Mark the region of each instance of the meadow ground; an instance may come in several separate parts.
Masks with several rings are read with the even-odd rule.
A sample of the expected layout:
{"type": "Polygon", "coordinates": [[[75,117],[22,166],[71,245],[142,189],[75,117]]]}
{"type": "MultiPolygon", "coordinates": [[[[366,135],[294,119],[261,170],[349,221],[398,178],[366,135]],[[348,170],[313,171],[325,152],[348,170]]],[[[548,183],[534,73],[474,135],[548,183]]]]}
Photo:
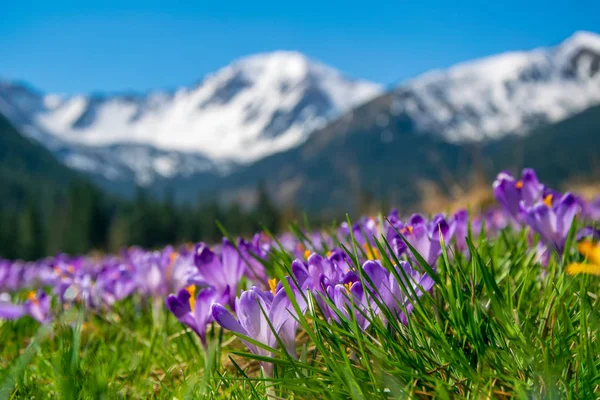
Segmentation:
{"type": "MultiPolygon", "coordinates": [[[[261,261],[271,282],[261,282],[272,290],[249,289],[250,279],[244,276],[239,286],[247,288],[261,308],[244,314],[243,299],[235,305],[243,333],[232,334],[232,322],[215,311],[208,319],[205,348],[195,331],[182,325],[183,316],[165,305],[165,297],[151,297],[135,292],[108,307],[89,307],[84,301],[61,304],[54,298],[51,319],[41,325],[30,317],[0,322],[0,398],[253,398],[386,399],[390,398],[591,399],[600,397],[600,345],[597,337],[600,327],[599,276],[594,262],[600,259],[600,247],[576,236],[584,222],[575,218],[560,251],[552,250],[541,259],[538,244],[544,235],[534,235],[535,229],[511,224],[494,232],[482,225],[475,229],[472,219],[464,241],[456,233],[447,243],[440,233],[440,254],[432,262],[419,254],[410,238],[416,223],[397,231],[403,242],[391,241],[384,235],[370,239],[366,247],[355,231],[347,242],[335,241],[331,244],[348,254],[349,268],[356,280],[348,279],[321,295],[313,290],[298,294],[293,287],[300,279],[298,269],[315,264],[317,247],[327,261],[333,257],[326,243],[317,244],[295,227],[290,230],[298,235],[307,259],[291,262],[299,256],[278,242],[261,261]],[[287,309],[293,318],[292,343],[271,312],[275,307],[271,291],[290,301],[287,309]],[[400,283],[404,301],[395,309],[385,296],[373,270],[383,266],[383,278],[400,283]],[[419,284],[408,284],[407,273],[422,277],[419,284]],[[397,251],[399,242],[408,245],[404,252],[397,251]],[[430,287],[425,288],[424,275],[431,279],[430,287]]],[[[394,225],[389,219],[380,217],[378,225],[394,225]]],[[[22,291],[15,297],[26,302],[27,292],[22,291]]],[[[191,306],[191,313],[201,300],[200,295],[191,306]]]]}

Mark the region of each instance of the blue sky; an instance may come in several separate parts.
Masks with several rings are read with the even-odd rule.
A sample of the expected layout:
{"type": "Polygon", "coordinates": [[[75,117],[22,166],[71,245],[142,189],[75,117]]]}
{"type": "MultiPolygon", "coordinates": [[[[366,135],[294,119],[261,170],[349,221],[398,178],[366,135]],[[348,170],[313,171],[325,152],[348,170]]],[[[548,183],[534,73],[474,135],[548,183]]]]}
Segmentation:
{"type": "Polygon", "coordinates": [[[30,0],[5,2],[0,17],[0,79],[24,80],[45,91],[68,93],[97,91],[106,92],[168,88],[190,84],[240,56],[279,49],[296,50],[341,70],[350,76],[363,78],[390,85],[434,68],[446,67],[455,63],[504,51],[554,45],[579,29],[600,33],[600,1],[511,0],[495,2],[470,0],[458,1],[324,1],[304,0],[300,2],[198,0],[194,2],[176,1],[113,1],[30,0]]]}

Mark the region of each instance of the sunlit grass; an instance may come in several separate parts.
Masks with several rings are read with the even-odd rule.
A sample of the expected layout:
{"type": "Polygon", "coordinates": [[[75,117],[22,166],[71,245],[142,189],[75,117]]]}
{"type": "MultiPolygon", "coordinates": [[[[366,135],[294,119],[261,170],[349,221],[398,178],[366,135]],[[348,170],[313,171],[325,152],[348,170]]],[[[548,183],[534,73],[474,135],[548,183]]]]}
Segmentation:
{"type": "MultiPolygon", "coordinates": [[[[279,346],[272,359],[250,354],[237,338],[214,324],[208,329],[209,349],[206,353],[195,335],[185,329],[160,303],[152,304],[134,296],[107,310],[82,310],[76,306],[61,313],[50,326],[41,326],[29,318],[0,323],[0,398],[149,398],[266,398],[348,398],[357,399],[388,398],[597,398],[600,394],[600,368],[598,277],[587,275],[568,276],[564,270],[569,263],[586,261],[570,239],[564,256],[560,260],[555,254],[545,268],[538,263],[526,232],[515,232],[507,229],[494,239],[472,232],[469,241],[470,259],[456,251],[453,243],[447,244],[434,272],[420,257],[412,266],[435,275],[435,285],[432,291],[417,299],[407,325],[402,324],[387,310],[382,310],[384,319],[365,312],[371,323],[366,331],[360,330],[355,317],[347,318],[340,314],[340,323],[324,321],[314,298],[309,300],[309,311],[298,318],[297,360],[279,346]],[[274,378],[266,378],[258,367],[260,360],[274,362],[274,378]]],[[[279,279],[288,274],[291,256],[276,250],[267,261],[272,276],[279,279]]],[[[399,260],[387,256],[390,244],[379,238],[375,244],[383,265],[389,269],[399,260]]],[[[355,243],[348,243],[348,252],[357,256],[365,251],[355,243]]]]}

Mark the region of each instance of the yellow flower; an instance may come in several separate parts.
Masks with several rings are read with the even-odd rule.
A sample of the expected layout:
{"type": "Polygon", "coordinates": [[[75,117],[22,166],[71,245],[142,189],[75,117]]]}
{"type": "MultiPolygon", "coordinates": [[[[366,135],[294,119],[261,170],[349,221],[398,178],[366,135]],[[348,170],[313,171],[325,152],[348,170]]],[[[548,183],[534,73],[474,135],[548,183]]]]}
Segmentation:
{"type": "Polygon", "coordinates": [[[588,263],[573,263],[567,266],[566,271],[568,275],[585,274],[590,274],[600,276],[600,244],[595,244],[590,241],[583,241],[578,244],[578,250],[583,256],[587,258],[588,263]]]}

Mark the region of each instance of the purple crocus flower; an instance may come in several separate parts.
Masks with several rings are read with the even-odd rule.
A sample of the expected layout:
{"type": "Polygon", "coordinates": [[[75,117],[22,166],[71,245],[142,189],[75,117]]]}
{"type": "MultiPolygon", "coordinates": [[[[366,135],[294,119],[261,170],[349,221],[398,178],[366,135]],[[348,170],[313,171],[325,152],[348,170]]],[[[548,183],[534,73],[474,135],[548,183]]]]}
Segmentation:
{"type": "Polygon", "coordinates": [[[11,320],[20,318],[26,314],[25,308],[23,304],[15,304],[8,302],[2,301],[0,304],[0,319],[4,319],[11,320]]]}
{"type": "Polygon", "coordinates": [[[527,207],[524,203],[521,203],[521,210],[523,214],[524,221],[536,232],[540,235],[541,240],[549,247],[555,249],[558,253],[562,255],[567,237],[574,218],[579,209],[575,196],[570,193],[566,193],[558,201],[554,201],[549,194],[543,201],[531,207],[527,207]]]}
{"type": "Polygon", "coordinates": [[[185,249],[179,252],[175,251],[171,246],[167,246],[161,253],[161,257],[162,275],[167,292],[175,292],[185,287],[193,276],[197,273],[197,269],[194,263],[194,253],[185,249]]]}
{"type": "Polygon", "coordinates": [[[25,315],[28,315],[43,324],[50,322],[50,309],[51,303],[50,298],[45,292],[41,290],[37,292],[29,292],[27,299],[23,304],[17,305],[6,302],[0,303],[0,319],[18,319],[25,315]]]}
{"type": "Polygon", "coordinates": [[[520,213],[520,203],[523,202],[527,206],[532,206],[542,198],[544,187],[538,180],[534,170],[530,169],[523,169],[521,180],[516,180],[512,175],[507,172],[503,172],[499,173],[493,185],[493,190],[494,196],[503,209],[512,219],[516,223],[520,224],[522,221],[522,217],[520,213]]]}
{"type": "MultiPolygon", "coordinates": [[[[212,314],[216,322],[224,328],[248,337],[271,348],[276,348],[277,340],[273,330],[275,330],[291,355],[295,356],[295,333],[297,325],[293,322],[295,314],[285,291],[280,289],[274,296],[269,292],[264,293],[257,288],[252,288],[241,293],[240,297],[236,299],[236,311],[237,319],[219,303],[213,303],[212,308],[212,314]],[[270,321],[273,329],[269,325],[270,321]]],[[[265,356],[272,356],[271,352],[242,339],[250,351],[255,354],[265,356]]],[[[267,376],[272,376],[272,363],[261,363],[267,376]]]]}
{"type": "Polygon", "coordinates": [[[203,243],[198,244],[195,249],[194,261],[198,271],[198,278],[215,287],[220,296],[228,296],[228,303],[232,308],[235,307],[235,296],[237,291],[237,287],[245,271],[245,263],[241,258],[237,250],[227,239],[223,239],[223,242],[220,254],[216,254],[207,246],[203,243]]]}
{"type": "Polygon", "coordinates": [[[430,266],[435,267],[438,259],[442,253],[441,238],[443,238],[444,242],[448,243],[454,233],[454,224],[449,224],[441,214],[434,217],[429,223],[419,214],[415,214],[410,218],[409,222],[401,232],[405,238],[425,260],[430,266]]]}
{"type": "Polygon", "coordinates": [[[240,239],[239,244],[239,248],[243,255],[243,261],[246,265],[245,271],[245,275],[250,279],[258,284],[266,282],[268,278],[265,267],[258,259],[266,260],[270,249],[270,244],[264,240],[262,232],[254,235],[252,242],[250,242],[240,239]]]}
{"type": "Polygon", "coordinates": [[[377,296],[382,303],[406,325],[408,321],[407,317],[413,309],[412,296],[412,292],[406,292],[404,288],[412,287],[418,298],[433,288],[434,282],[432,278],[426,274],[422,274],[412,268],[408,262],[404,261],[400,261],[400,267],[396,266],[396,271],[403,285],[397,280],[395,274],[391,273],[378,262],[368,261],[363,266],[364,271],[371,281],[366,283],[371,296],[377,296]]]}
{"type": "Polygon", "coordinates": [[[600,197],[596,197],[596,198],[590,201],[583,201],[582,212],[582,217],[594,221],[600,221],[600,197]]]}
{"type": "MultiPolygon", "coordinates": [[[[498,207],[494,207],[489,209],[484,213],[484,217],[486,233],[487,237],[495,237],[499,232],[507,227],[509,222],[508,217],[498,207]]],[[[479,233],[481,229],[481,225],[477,226],[479,227],[474,227],[473,231],[479,233]]]]}
{"type": "Polygon", "coordinates": [[[335,269],[339,271],[344,274],[348,273],[351,269],[352,261],[346,252],[340,249],[334,249],[327,253],[327,259],[334,265],[335,269]]]}
{"type": "Polygon", "coordinates": [[[391,243],[395,239],[400,237],[397,232],[404,228],[404,222],[400,219],[399,215],[398,210],[394,208],[390,212],[387,217],[386,221],[384,223],[384,230],[387,240],[391,243]]]}
{"type": "Polygon", "coordinates": [[[136,283],[130,266],[126,264],[118,263],[110,266],[99,274],[96,281],[96,286],[98,293],[98,295],[104,303],[110,306],[119,301],[132,294],[136,288],[136,283]]]}
{"type": "Polygon", "coordinates": [[[597,241],[600,240],[600,229],[595,228],[591,226],[587,226],[582,228],[577,232],[576,239],[578,242],[585,239],[589,239],[593,241],[597,241]]]}
{"type": "Polygon", "coordinates": [[[179,321],[193,330],[199,337],[204,347],[207,348],[206,331],[207,325],[212,319],[211,306],[215,301],[219,300],[219,294],[215,288],[211,286],[205,288],[199,291],[197,295],[195,294],[196,290],[196,285],[191,285],[186,288],[179,291],[177,295],[169,295],[166,300],[167,307],[175,316],[179,321]]]}
{"type": "Polygon", "coordinates": [[[330,259],[315,253],[310,256],[306,264],[299,260],[295,260],[292,264],[292,273],[301,287],[309,289],[315,296],[316,301],[324,315],[325,319],[330,317],[329,309],[324,298],[327,294],[328,287],[341,283],[344,277],[349,272],[344,272],[344,268],[349,266],[342,262],[336,262],[334,256],[330,259]]]}
{"type": "Polygon", "coordinates": [[[348,319],[352,319],[351,313],[354,313],[358,326],[363,330],[367,329],[370,324],[370,320],[366,317],[369,315],[369,303],[361,282],[357,281],[355,282],[349,282],[345,284],[337,284],[334,286],[328,286],[327,291],[328,295],[337,309],[331,311],[331,317],[340,324],[341,322],[338,312],[348,319]]]}
{"type": "Polygon", "coordinates": [[[454,223],[455,229],[454,233],[457,249],[468,258],[469,252],[467,241],[469,226],[469,214],[467,210],[463,209],[457,212],[454,216],[454,223]]]}

